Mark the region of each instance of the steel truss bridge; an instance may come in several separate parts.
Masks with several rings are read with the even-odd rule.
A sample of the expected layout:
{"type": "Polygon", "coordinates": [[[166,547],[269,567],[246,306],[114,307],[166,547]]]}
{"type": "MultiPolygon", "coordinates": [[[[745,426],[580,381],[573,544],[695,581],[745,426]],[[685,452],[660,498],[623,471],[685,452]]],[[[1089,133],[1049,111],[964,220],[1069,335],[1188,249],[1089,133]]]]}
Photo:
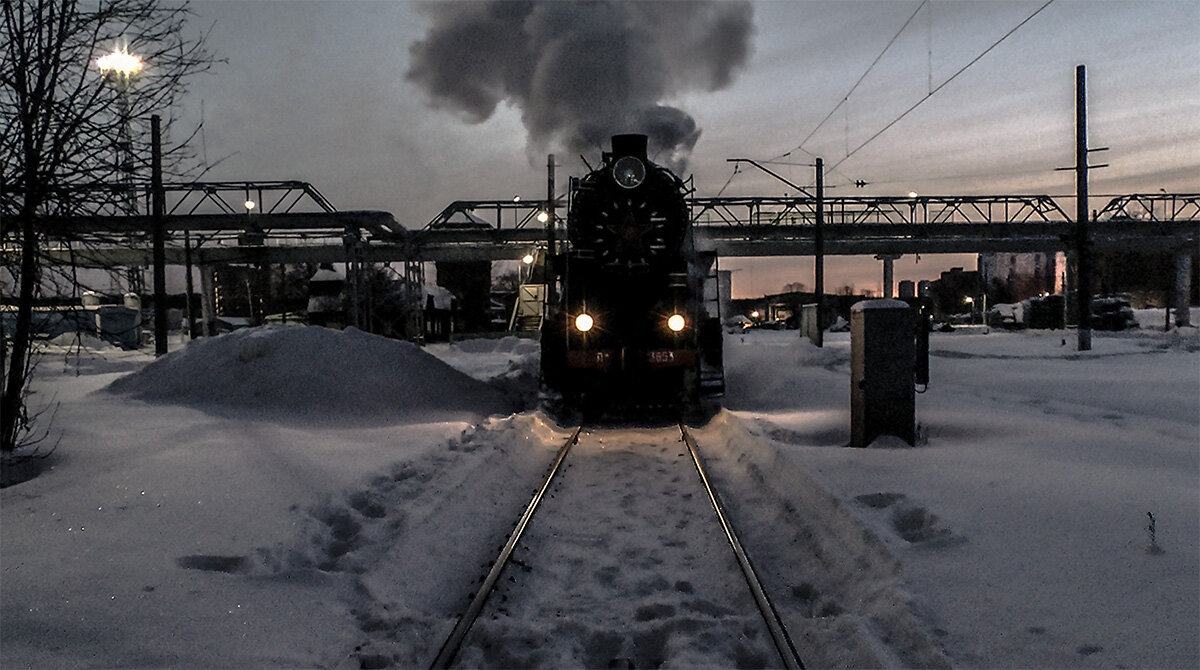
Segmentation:
{"type": "MultiPolygon", "coordinates": [[[[164,185],[169,205],[162,223],[167,232],[167,264],[274,263],[365,263],[514,260],[548,243],[549,226],[539,221],[548,201],[533,199],[455,201],[418,229],[401,225],[388,211],[337,211],[310,183],[291,181],[270,182],[196,182],[164,185]]],[[[823,199],[823,252],[830,255],[1063,251],[1074,248],[1075,222],[1053,198],[1043,195],[998,196],[838,197],[823,199]]],[[[690,199],[697,246],[725,257],[814,255],[818,201],[809,197],[742,196],[690,199]]],[[[1128,194],[1110,199],[1089,224],[1089,237],[1094,249],[1133,249],[1193,253],[1200,239],[1200,193],[1180,194],[1128,194]]],[[[152,217],[121,214],[110,209],[85,215],[45,217],[38,223],[47,263],[87,267],[130,267],[150,265],[152,217]]],[[[4,226],[3,254],[19,253],[8,224],[4,226]]],[[[12,221],[14,200],[6,196],[0,222],[12,221]]],[[[559,232],[564,221],[555,216],[559,232]]]]}

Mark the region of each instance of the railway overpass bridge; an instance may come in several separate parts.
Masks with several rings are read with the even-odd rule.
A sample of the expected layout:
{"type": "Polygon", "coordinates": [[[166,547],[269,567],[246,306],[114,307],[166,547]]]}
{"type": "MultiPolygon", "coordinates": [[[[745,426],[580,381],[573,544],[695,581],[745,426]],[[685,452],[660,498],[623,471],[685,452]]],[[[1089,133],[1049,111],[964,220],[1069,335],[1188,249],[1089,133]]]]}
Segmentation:
{"type": "MultiPolygon", "coordinates": [[[[165,217],[167,263],[183,265],[188,254],[197,265],[236,262],[412,262],[517,260],[534,247],[548,244],[548,226],[537,221],[546,201],[456,201],[419,228],[401,225],[391,213],[379,211],[337,211],[319,196],[304,199],[323,205],[316,211],[294,211],[294,205],[232,212],[232,205],[216,199],[214,192],[263,193],[263,182],[224,182],[169,186],[184,194],[165,217]],[[220,211],[200,213],[195,210],[205,201],[221,202],[220,211]],[[205,195],[194,202],[187,197],[197,191],[205,195]]],[[[1074,245],[1075,223],[1051,197],[1042,195],[1007,196],[934,196],[825,199],[822,230],[826,255],[848,255],[1067,251],[1074,245]]],[[[817,203],[811,198],[777,197],[691,198],[697,245],[726,257],[802,256],[815,254],[817,203]]],[[[1112,198],[1089,225],[1090,240],[1096,250],[1194,251],[1200,239],[1200,194],[1131,194],[1112,198]]],[[[47,218],[39,227],[47,237],[47,261],[85,267],[119,267],[151,264],[148,232],[155,223],[150,216],[97,215],[47,218]]],[[[272,188],[303,193],[316,191],[303,182],[276,182],[272,188]]]]}
{"type": "MultiPolygon", "coordinates": [[[[312,186],[303,182],[209,182],[165,185],[172,204],[161,221],[166,232],[165,261],[170,265],[345,263],[352,271],[365,263],[404,263],[406,280],[422,282],[424,262],[514,260],[549,244],[551,226],[541,222],[549,204],[546,200],[455,201],[421,227],[401,225],[391,213],[379,211],[338,211],[312,186]]],[[[851,255],[1068,251],[1075,247],[1075,224],[1053,197],[1042,195],[846,197],[824,199],[821,212],[823,248],[826,255],[851,255]]],[[[690,202],[698,247],[724,257],[804,256],[815,254],[818,213],[813,197],[758,197],[692,198],[690,202]]],[[[1113,196],[1088,225],[1093,250],[1146,250],[1173,254],[1179,267],[1190,266],[1200,243],[1200,193],[1160,193],[1113,196]]],[[[46,237],[45,260],[49,263],[103,268],[151,266],[150,231],[156,219],[102,211],[88,216],[48,217],[38,224],[46,237]]],[[[8,238],[4,240],[4,255],[19,253],[8,238]]],[[[556,218],[556,238],[562,240],[562,218],[556,218]]],[[[1190,283],[1190,271],[1176,272],[1190,283]]],[[[1176,286],[1186,297],[1191,286],[1176,286]]]]}

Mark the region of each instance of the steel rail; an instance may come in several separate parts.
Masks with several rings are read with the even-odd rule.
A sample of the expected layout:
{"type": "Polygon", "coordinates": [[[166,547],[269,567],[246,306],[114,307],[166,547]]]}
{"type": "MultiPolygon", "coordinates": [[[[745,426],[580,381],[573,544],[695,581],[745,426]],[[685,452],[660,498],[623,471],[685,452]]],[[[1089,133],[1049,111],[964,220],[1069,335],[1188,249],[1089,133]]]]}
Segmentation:
{"type": "Polygon", "coordinates": [[[681,421],[679,429],[722,527],[736,557],[743,574],[785,667],[789,669],[801,669],[805,667],[777,611],[758,578],[751,562],[731,524],[725,514],[723,506],[707,475],[695,441],[681,421]]]}
{"type": "Polygon", "coordinates": [[[431,668],[449,668],[471,627],[481,612],[485,604],[531,518],[566,456],[571,446],[577,442],[582,426],[576,428],[558,452],[538,491],[533,496],[499,555],[464,613],[458,621],[431,664],[431,668]]]}

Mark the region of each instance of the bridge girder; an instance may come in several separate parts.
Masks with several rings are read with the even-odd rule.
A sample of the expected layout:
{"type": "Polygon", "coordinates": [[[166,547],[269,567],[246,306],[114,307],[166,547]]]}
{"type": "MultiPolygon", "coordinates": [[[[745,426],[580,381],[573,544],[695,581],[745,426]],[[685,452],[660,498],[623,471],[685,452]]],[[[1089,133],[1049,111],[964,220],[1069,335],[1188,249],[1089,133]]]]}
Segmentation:
{"type": "MultiPolygon", "coordinates": [[[[533,246],[546,244],[546,226],[530,224],[545,206],[545,201],[455,201],[422,230],[407,230],[388,212],[352,211],[229,213],[228,201],[216,214],[171,214],[164,219],[168,232],[167,263],[183,264],[182,233],[193,234],[193,263],[249,262],[278,263],[347,261],[353,248],[356,260],[370,262],[467,260],[518,260],[533,246]],[[454,225],[453,214],[473,211],[496,212],[496,223],[454,225]],[[505,212],[511,213],[512,227],[503,227],[505,212]]],[[[832,255],[872,255],[880,253],[948,253],[1057,251],[1069,249],[1073,222],[1049,196],[1022,195],[1014,196],[938,196],[826,199],[825,253],[832,255]]],[[[767,197],[695,198],[691,201],[698,245],[724,256],[798,256],[814,254],[815,200],[809,198],[767,197]]],[[[1200,238],[1200,194],[1156,194],[1125,195],[1111,200],[1090,227],[1095,248],[1193,249],[1200,238]]],[[[38,227],[48,235],[47,262],[100,267],[149,265],[147,232],[153,219],[143,216],[81,216],[46,218],[38,227]]],[[[262,185],[322,202],[318,192],[302,182],[217,182],[189,185],[176,207],[220,193],[240,192],[262,185]]],[[[287,209],[282,195],[270,209],[287,209]]],[[[14,254],[7,242],[1,253],[14,254]]]]}

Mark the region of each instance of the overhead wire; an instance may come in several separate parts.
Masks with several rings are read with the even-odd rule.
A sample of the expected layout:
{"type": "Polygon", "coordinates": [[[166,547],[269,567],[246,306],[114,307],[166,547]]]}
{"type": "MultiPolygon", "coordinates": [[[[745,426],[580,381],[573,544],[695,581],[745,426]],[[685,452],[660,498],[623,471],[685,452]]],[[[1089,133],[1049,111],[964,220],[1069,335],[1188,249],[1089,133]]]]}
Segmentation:
{"type": "Polygon", "coordinates": [[[720,197],[728,187],[734,178],[740,171],[740,164],[735,163],[731,174],[726,182],[718,192],[716,197],[720,197]]]}
{"type": "Polygon", "coordinates": [[[905,22],[862,74],[850,89],[829,112],[797,146],[785,153],[775,157],[776,159],[786,157],[796,150],[803,150],[804,146],[836,112],[840,108],[847,103],[849,98],[870,73],[926,4],[930,0],[922,0],[921,3],[905,22]]]}
{"type": "Polygon", "coordinates": [[[1009,37],[1048,7],[1055,0],[1047,0],[1044,4],[994,42],[987,48],[943,82],[885,126],[874,134],[832,166],[831,170],[835,169],[859,151],[884,133],[972,66],[1009,37]]]}

